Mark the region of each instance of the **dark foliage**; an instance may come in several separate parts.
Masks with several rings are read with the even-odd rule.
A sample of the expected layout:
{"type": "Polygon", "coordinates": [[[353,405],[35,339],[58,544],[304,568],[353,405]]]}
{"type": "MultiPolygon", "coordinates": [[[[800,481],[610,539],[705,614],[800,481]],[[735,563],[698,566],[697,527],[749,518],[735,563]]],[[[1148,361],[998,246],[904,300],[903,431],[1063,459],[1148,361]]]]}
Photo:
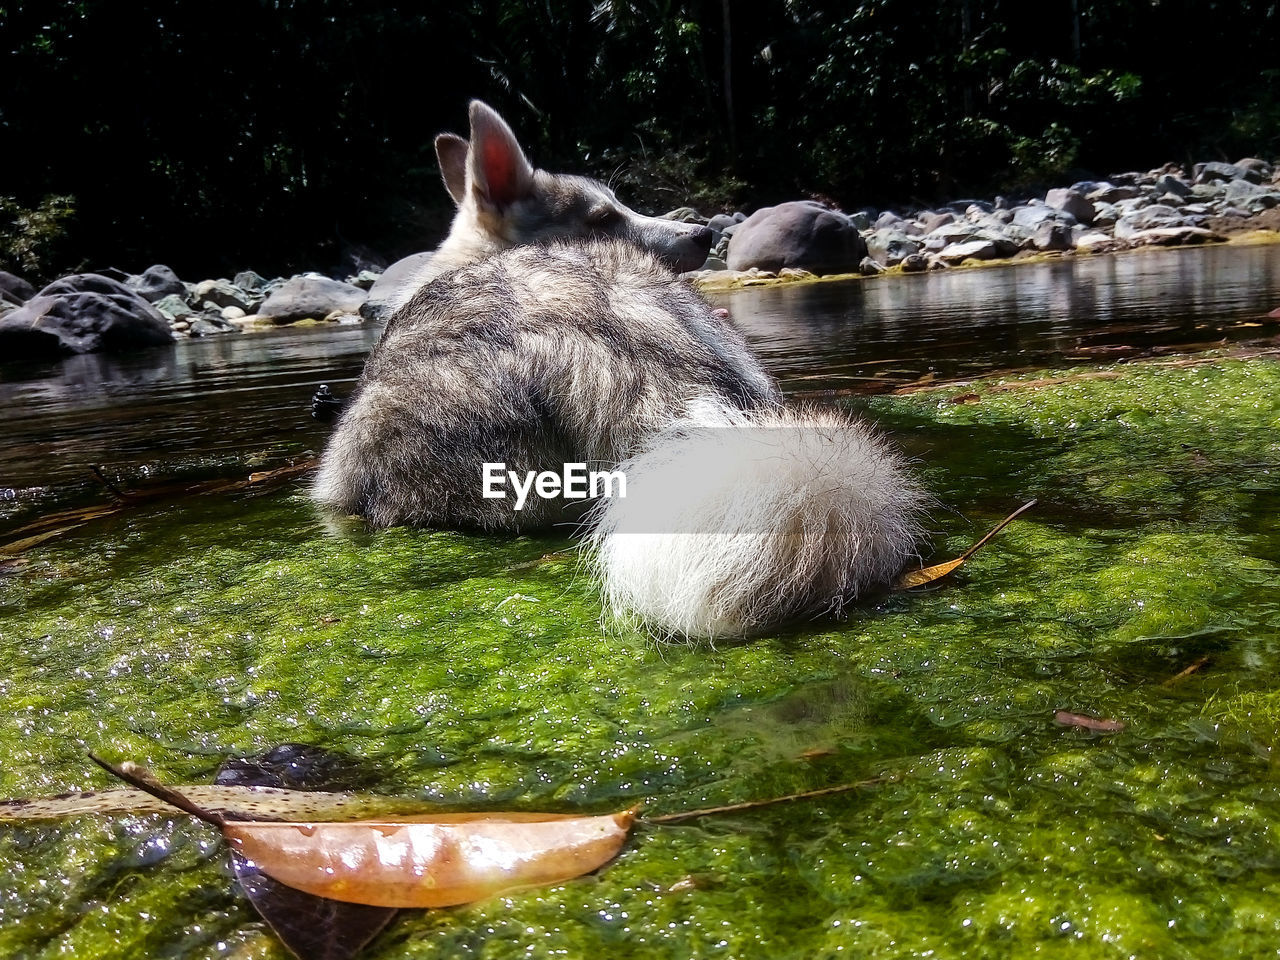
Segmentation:
{"type": "Polygon", "coordinates": [[[449,218],[430,143],[436,131],[464,126],[466,99],[480,95],[506,113],[542,165],[621,176],[651,194],[628,199],[664,209],[692,197],[705,205],[821,194],[849,207],[1043,183],[1084,167],[1098,173],[1161,162],[1280,152],[1276,0],[1056,0],[1034,5],[1003,0],[870,0],[767,0],[749,5],[722,0],[567,0],[557,4],[483,0],[468,5],[339,0],[132,0],[0,0],[0,48],[6,59],[0,111],[4,161],[1,267],[17,265],[9,249],[23,228],[9,221],[53,198],[76,209],[65,236],[36,237],[45,276],[74,263],[134,269],[161,259],[189,277],[250,266],[269,273],[317,267],[335,270],[361,245],[390,257],[432,245],[449,218]]]}

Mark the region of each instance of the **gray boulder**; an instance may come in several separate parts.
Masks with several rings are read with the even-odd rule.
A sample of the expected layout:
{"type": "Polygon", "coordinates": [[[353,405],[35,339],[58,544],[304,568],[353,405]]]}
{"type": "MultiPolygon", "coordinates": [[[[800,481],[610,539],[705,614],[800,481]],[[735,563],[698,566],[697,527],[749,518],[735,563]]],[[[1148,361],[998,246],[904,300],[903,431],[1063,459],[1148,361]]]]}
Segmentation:
{"type": "Polygon", "coordinates": [[[186,289],[184,284],[170,267],[162,264],[149,266],[139,277],[131,278],[129,284],[138,294],[151,303],[155,303],[170,295],[185,296],[186,289]]]}
{"type": "Polygon", "coordinates": [[[1262,178],[1259,170],[1220,162],[1208,162],[1195,165],[1195,172],[1194,183],[1201,184],[1216,181],[1228,181],[1240,179],[1244,179],[1254,183],[1260,183],[1262,178]]]}
{"type": "Polygon", "coordinates": [[[1062,212],[1041,202],[1034,203],[1014,208],[1012,218],[1012,224],[1029,229],[1035,229],[1042,221],[1062,218],[1062,212]]]}
{"type": "Polygon", "coordinates": [[[256,294],[260,296],[265,296],[269,282],[253,270],[245,270],[236,274],[232,281],[234,286],[250,294],[256,294]]]}
{"type": "Polygon", "coordinates": [[[1155,229],[1189,226],[1188,218],[1177,209],[1159,204],[1154,204],[1124,215],[1115,222],[1114,236],[1118,239],[1132,240],[1138,233],[1155,229]]]}
{"type": "Polygon", "coordinates": [[[950,244],[937,254],[937,258],[946,263],[960,263],[967,259],[988,260],[997,258],[999,253],[996,243],[991,240],[977,239],[964,242],[950,244]]]}
{"type": "Polygon", "coordinates": [[[197,304],[202,303],[213,305],[220,309],[227,306],[237,306],[248,311],[256,300],[233,283],[224,279],[209,279],[196,284],[192,292],[192,298],[197,304]]]}
{"type": "Polygon", "coordinates": [[[1092,223],[1096,211],[1094,204],[1081,193],[1068,188],[1051,189],[1046,195],[1045,200],[1046,206],[1068,213],[1078,222],[1086,225],[1092,223]]]}
{"type": "Polygon", "coordinates": [[[9,272],[0,270],[0,300],[15,305],[20,305],[35,296],[35,290],[33,286],[23,279],[9,272]]]}
{"type": "Polygon", "coordinates": [[[792,201],[756,211],[734,233],[729,246],[727,263],[731,270],[745,270],[755,267],[764,270],[776,271],[787,267],[808,270],[816,274],[854,272],[867,253],[867,246],[849,216],[809,201],[792,201]]]}
{"type": "Polygon", "coordinates": [[[1180,178],[1168,173],[1157,178],[1154,187],[1154,192],[1159,195],[1172,194],[1184,198],[1188,197],[1191,193],[1191,186],[1180,178]]]}
{"type": "Polygon", "coordinates": [[[707,221],[707,226],[714,231],[719,232],[723,232],[726,228],[731,226],[737,222],[732,215],[720,213],[713,216],[707,221]]]}
{"type": "Polygon", "coordinates": [[[309,318],[320,320],[336,311],[352,314],[359,312],[367,297],[366,292],[355,286],[323,277],[300,276],[291,278],[270,294],[257,310],[259,316],[278,324],[286,324],[309,318]]]}
{"type": "Polygon", "coordinates": [[[1065,224],[1056,221],[1046,220],[1037,227],[1031,239],[1032,244],[1037,251],[1061,251],[1073,248],[1074,244],[1073,230],[1065,224]]]}
{"type": "Polygon", "coordinates": [[[184,320],[194,316],[196,312],[185,300],[181,295],[171,294],[153,303],[156,309],[171,320],[184,320]]]}
{"type": "Polygon", "coordinates": [[[887,228],[874,231],[865,238],[868,255],[880,263],[890,266],[896,265],[904,259],[919,252],[921,245],[901,231],[893,228],[887,228]]]}
{"type": "Polygon", "coordinates": [[[410,255],[390,265],[368,291],[367,298],[360,308],[360,314],[368,320],[385,321],[405,304],[425,281],[423,276],[434,255],[434,251],[426,251],[410,255]]]}
{"type": "Polygon", "coordinates": [[[0,355],[16,359],[45,358],[68,354],[102,351],[122,351],[138,347],[172,343],[169,320],[138,294],[123,284],[98,274],[81,274],[63,278],[47,286],[23,305],[0,318],[0,355]]]}

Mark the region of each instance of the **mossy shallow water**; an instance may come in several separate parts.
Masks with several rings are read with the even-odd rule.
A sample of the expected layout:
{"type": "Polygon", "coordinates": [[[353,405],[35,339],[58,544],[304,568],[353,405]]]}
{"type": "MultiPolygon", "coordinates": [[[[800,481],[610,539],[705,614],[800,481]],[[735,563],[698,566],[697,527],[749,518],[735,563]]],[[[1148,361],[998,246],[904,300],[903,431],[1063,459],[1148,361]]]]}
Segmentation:
{"type": "MultiPolygon", "coordinates": [[[[857,793],[640,831],[618,860],[596,876],[457,909],[402,914],[368,957],[682,957],[1135,956],[1272,955],[1280,936],[1280,783],[1272,753],[1280,736],[1280,618],[1274,585],[1280,564],[1280,363],[1258,361],[1122,368],[1050,382],[989,384],[873,401],[870,410],[916,454],[941,504],[934,518],[940,555],[951,555],[1026,495],[1043,501],[940,590],[888,598],[839,625],[817,624],[740,645],[677,647],[602,627],[595,589],[563,539],[499,539],[398,529],[375,535],[327,529],[296,490],[249,498],[206,498],[114,516],[35,551],[26,567],[0,584],[0,645],[6,661],[0,793],[16,797],[106,785],[84,748],[147,762],[170,782],[206,781],[222,758],[297,740],[364,755],[381,771],[377,788],[458,807],[604,811],[644,800],[655,813],[773,796],[891,773],[894,780],[857,793]],[[1103,736],[1054,724],[1056,709],[1124,720],[1124,730],[1103,736]]],[[[0,956],[283,958],[231,881],[220,842],[208,828],[179,819],[134,815],[0,829],[0,956]]]]}

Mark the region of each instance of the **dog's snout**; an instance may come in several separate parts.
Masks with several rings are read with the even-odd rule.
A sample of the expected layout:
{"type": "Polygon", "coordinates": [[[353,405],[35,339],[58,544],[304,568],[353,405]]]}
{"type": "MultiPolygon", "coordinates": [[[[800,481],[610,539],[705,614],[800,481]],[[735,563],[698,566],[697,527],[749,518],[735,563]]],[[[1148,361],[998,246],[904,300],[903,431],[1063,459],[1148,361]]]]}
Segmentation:
{"type": "Polygon", "coordinates": [[[691,234],[691,238],[695,244],[705,251],[709,251],[711,247],[714,235],[712,230],[706,226],[697,226],[691,234]]]}

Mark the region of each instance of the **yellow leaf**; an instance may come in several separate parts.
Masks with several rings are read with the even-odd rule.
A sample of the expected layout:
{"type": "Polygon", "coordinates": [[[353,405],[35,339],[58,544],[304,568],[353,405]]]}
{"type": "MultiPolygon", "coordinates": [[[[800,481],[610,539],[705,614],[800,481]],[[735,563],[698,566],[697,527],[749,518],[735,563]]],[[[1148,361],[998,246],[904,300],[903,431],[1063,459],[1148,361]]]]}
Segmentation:
{"type": "Polygon", "coordinates": [[[588,816],[508,813],[444,816],[423,819],[313,823],[248,822],[226,821],[222,830],[229,843],[268,876],[295,889],[336,900],[382,907],[419,908],[458,905],[527,886],[562,882],[597,869],[617,855],[628,835],[635,813],[628,811],[604,816],[588,816]]]}

